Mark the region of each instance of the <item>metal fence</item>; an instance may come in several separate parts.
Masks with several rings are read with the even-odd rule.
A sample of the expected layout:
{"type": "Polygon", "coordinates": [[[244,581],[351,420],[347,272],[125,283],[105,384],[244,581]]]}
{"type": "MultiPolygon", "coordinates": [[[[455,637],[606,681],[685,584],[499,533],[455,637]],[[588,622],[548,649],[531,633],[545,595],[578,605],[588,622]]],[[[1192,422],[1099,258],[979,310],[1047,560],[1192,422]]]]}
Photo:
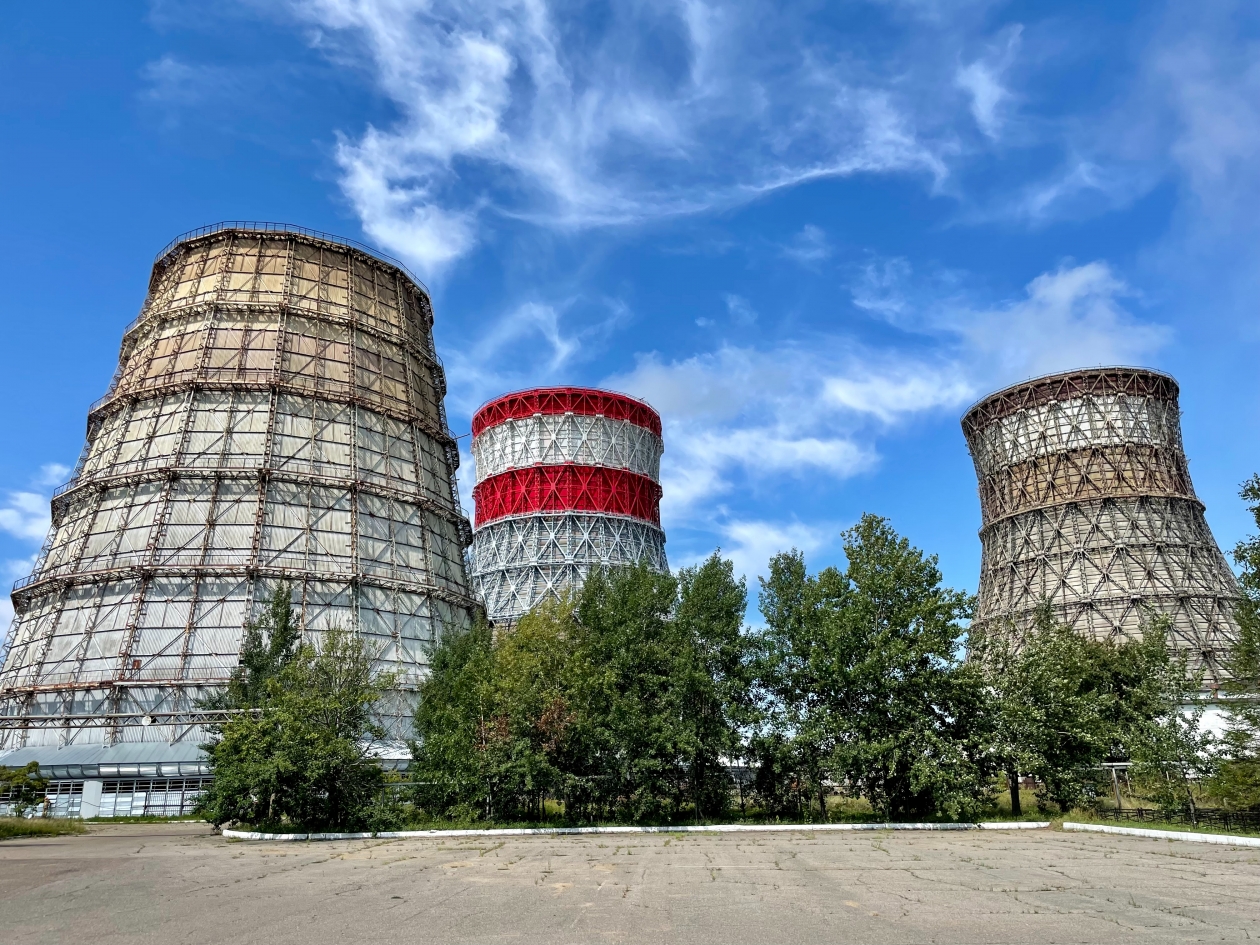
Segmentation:
{"type": "Polygon", "coordinates": [[[1097,814],[1101,819],[1131,822],[1152,822],[1171,823],[1193,827],[1210,827],[1228,829],[1260,830],[1260,811],[1245,811],[1197,810],[1192,818],[1188,811],[1171,812],[1134,808],[1122,810],[1108,809],[1099,810],[1097,814]]]}

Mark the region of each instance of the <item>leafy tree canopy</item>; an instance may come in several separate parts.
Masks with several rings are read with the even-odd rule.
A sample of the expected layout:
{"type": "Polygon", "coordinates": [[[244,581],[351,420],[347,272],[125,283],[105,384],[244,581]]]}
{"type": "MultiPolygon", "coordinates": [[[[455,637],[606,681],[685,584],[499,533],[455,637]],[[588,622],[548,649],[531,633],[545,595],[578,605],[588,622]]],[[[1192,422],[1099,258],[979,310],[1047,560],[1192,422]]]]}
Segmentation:
{"type": "Polygon", "coordinates": [[[701,817],[720,813],[729,801],[729,779],[723,759],[738,749],[735,722],[745,705],[742,617],[746,599],[743,583],[734,580],[732,564],[716,556],[676,577],[655,572],[645,565],[591,573],[575,598],[543,603],[512,628],[496,632],[484,625],[444,638],[431,656],[431,675],[424,684],[415,718],[414,773],[419,804],[434,815],[502,819],[541,816],[544,796],[559,796],[572,820],[614,817],[644,822],[678,817],[684,808],[701,817]]]}
{"type": "MultiPolygon", "coordinates": [[[[758,669],[763,721],[754,744],[779,775],[799,782],[805,794],[818,793],[821,812],[825,785],[832,784],[848,794],[865,796],[880,815],[895,818],[970,815],[986,797],[988,781],[977,722],[983,703],[979,675],[961,663],[960,641],[972,603],[967,595],[944,587],[935,559],[914,548],[881,517],[866,515],[844,535],[845,571],[829,568],[811,578],[798,551],[773,558],[769,577],[762,582],[761,606],[767,629],[760,637],[758,669]]],[[[763,778],[759,788],[783,796],[785,792],[763,778]]]]}
{"type": "Polygon", "coordinates": [[[40,767],[38,761],[32,761],[21,767],[0,766],[0,793],[7,795],[7,802],[14,816],[23,817],[30,811],[43,805],[48,783],[48,779],[40,774],[40,767]]]}
{"type": "Polygon", "coordinates": [[[310,829],[360,829],[367,826],[386,775],[371,753],[371,744],[384,734],[372,715],[373,704],[395,683],[391,676],[376,674],[362,641],[335,627],[323,633],[319,644],[300,643],[275,674],[267,676],[260,689],[243,689],[265,708],[233,714],[220,726],[216,736],[204,746],[216,774],[211,788],[199,800],[197,811],[213,823],[291,824],[310,829]]]}

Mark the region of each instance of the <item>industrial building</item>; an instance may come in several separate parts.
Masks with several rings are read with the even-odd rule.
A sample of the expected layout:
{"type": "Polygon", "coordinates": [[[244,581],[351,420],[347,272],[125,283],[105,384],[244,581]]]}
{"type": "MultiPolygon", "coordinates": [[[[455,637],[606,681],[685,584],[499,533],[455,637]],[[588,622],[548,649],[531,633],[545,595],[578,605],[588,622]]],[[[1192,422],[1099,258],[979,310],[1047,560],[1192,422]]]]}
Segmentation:
{"type": "Polygon", "coordinates": [[[1177,382],[1166,374],[1136,368],[1101,368],[1056,374],[1021,383],[986,397],[968,411],[961,422],[978,476],[982,519],[982,564],[974,626],[1027,629],[1041,601],[1048,600],[1057,619],[1095,639],[1138,636],[1153,614],[1166,614],[1171,622],[1170,645],[1188,656],[1192,670],[1203,672],[1205,688],[1216,690],[1237,629],[1233,608],[1239,590],[1233,574],[1206,524],[1203,505],[1194,493],[1182,444],[1177,382]]]}
{"type": "Polygon", "coordinates": [[[14,588],[15,622],[0,681],[0,765],[38,761],[52,784],[53,813],[170,814],[185,810],[209,774],[198,747],[209,719],[197,700],[225,682],[238,662],[243,628],[281,581],[288,581],[308,635],[336,625],[365,638],[380,667],[399,672],[403,690],[381,713],[397,738],[407,730],[416,687],[426,669],[426,647],[443,629],[468,625],[474,609],[463,556],[471,535],[454,480],[459,455],[444,410],[445,376],[433,345],[431,304],[425,287],[398,264],[365,247],[304,229],[266,224],[220,224],[179,237],[157,257],[141,314],[124,331],[117,371],[106,395],[89,408],[86,443],[71,480],[52,500],[52,528],[31,575],[14,588]]]}
{"type": "Polygon", "coordinates": [[[567,387],[529,390],[505,395],[482,406],[474,416],[472,451],[476,469],[474,537],[470,551],[472,585],[492,621],[512,623],[544,599],[578,587],[593,567],[622,565],[645,561],[658,570],[667,570],[660,510],[659,468],[663,450],[661,418],[648,404],[623,394],[593,389],[567,387]]]}

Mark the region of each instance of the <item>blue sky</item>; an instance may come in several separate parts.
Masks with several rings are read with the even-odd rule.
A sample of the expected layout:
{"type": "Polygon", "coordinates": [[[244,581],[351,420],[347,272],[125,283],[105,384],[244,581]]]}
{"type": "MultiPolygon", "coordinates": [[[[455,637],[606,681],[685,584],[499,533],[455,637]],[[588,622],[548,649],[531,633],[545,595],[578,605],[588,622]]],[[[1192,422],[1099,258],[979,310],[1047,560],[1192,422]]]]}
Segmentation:
{"type": "MultiPolygon", "coordinates": [[[[568,4],[399,0],[224,1],[163,3],[9,5],[0,30],[0,279],[0,398],[0,559],[7,579],[25,574],[47,527],[47,498],[80,453],[87,406],[107,389],[123,328],[139,309],[154,254],[178,233],[219,220],[284,221],[365,240],[405,260],[432,288],[454,432],[464,433],[478,404],[504,391],[537,384],[601,384],[647,397],[665,416],[664,516],[671,562],[684,565],[720,545],[752,577],[775,551],[800,546],[813,567],[839,561],[838,534],[865,510],[884,514],[919,546],[938,554],[948,583],[974,591],[979,567],[976,483],[957,420],[969,404],[990,391],[1039,373],[1101,363],[1153,365],[1179,378],[1191,472],[1217,538],[1227,550],[1249,530],[1237,486],[1260,467],[1260,316],[1260,6],[1227,2],[1039,3],[897,0],[794,4],[662,2],[568,4]]],[[[470,507],[471,460],[465,460],[463,500],[470,507]]]]}

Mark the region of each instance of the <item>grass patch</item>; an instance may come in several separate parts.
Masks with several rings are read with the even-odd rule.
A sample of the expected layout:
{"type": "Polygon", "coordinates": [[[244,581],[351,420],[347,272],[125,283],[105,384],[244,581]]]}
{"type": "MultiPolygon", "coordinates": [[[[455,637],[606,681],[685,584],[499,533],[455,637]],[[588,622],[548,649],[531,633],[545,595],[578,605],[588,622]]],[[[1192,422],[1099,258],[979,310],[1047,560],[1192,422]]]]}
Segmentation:
{"type": "Polygon", "coordinates": [[[80,820],[45,818],[24,818],[0,817],[0,841],[22,837],[56,836],[82,834],[87,830],[80,820]]]}

